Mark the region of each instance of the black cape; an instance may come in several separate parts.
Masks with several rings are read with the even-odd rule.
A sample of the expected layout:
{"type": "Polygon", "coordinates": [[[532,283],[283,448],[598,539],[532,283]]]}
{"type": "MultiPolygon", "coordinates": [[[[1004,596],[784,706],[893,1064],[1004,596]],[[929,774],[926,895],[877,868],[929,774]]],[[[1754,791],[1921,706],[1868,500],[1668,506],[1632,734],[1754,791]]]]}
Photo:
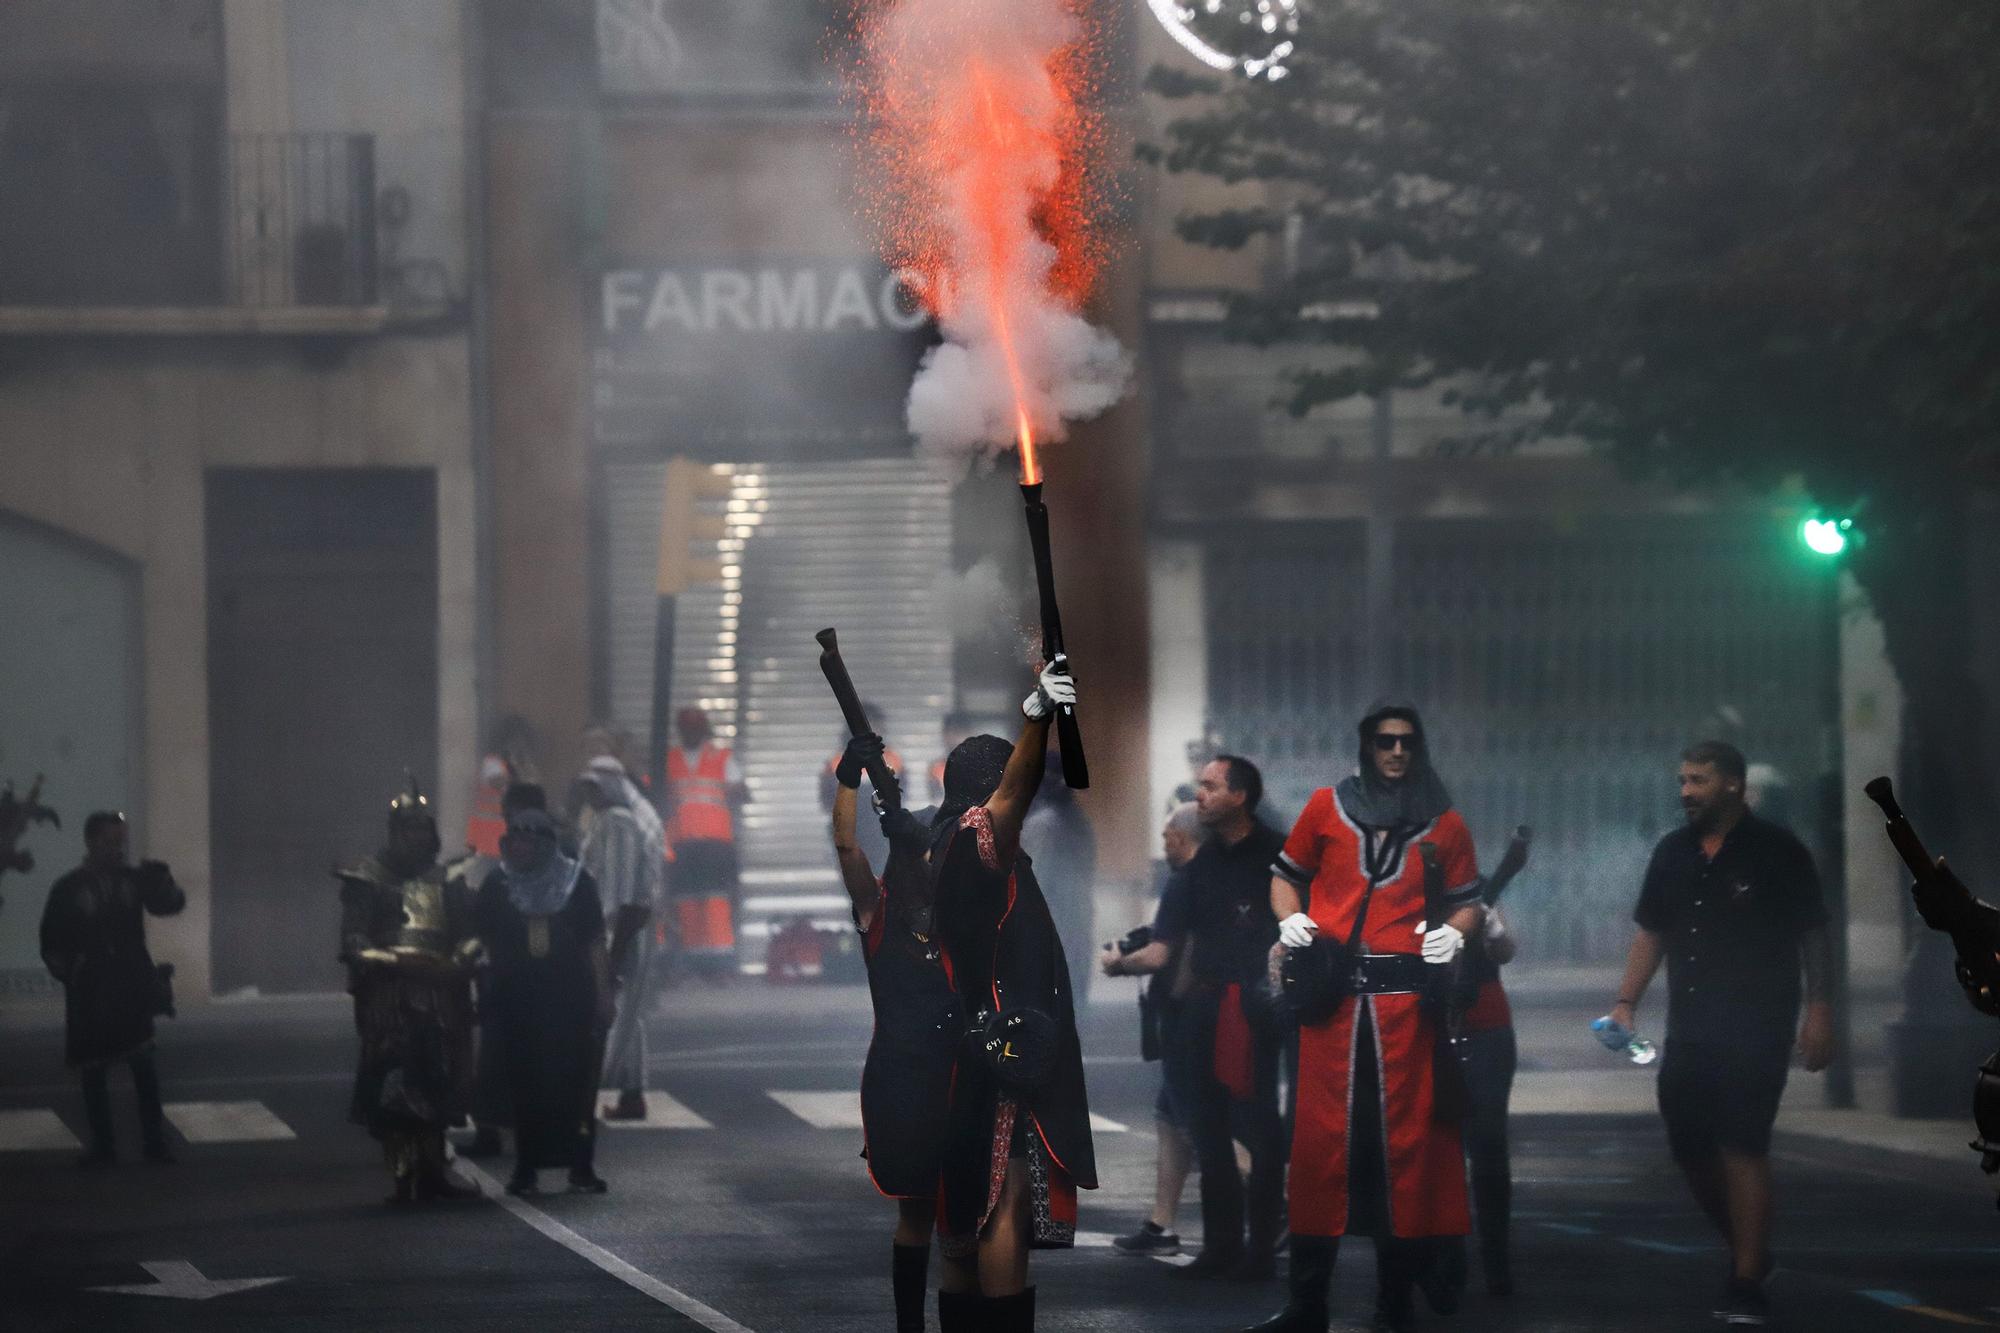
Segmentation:
{"type": "Polygon", "coordinates": [[[950,965],[934,925],[918,919],[909,906],[910,893],[897,891],[909,874],[924,875],[922,862],[893,855],[864,943],[875,1025],[861,1080],[861,1106],[869,1173],[879,1192],[895,1198],[932,1198],[936,1195],[945,1145],[954,1063],[965,1024],[950,965]]]}
{"type": "MultiPolygon", "coordinates": [[[[1028,857],[1018,854],[1012,867],[999,869],[992,861],[991,838],[980,810],[973,810],[933,858],[937,926],[953,962],[955,986],[966,1014],[1024,1007],[1042,1010],[1053,1021],[1055,1046],[1050,1072],[1041,1084],[1014,1097],[1026,1114],[1026,1131],[1037,1133],[1054,1163],[1080,1188],[1096,1188],[1097,1180],[1082,1061],[1070,979],[1059,936],[1028,857]]],[[[946,1231],[961,1235],[977,1230],[988,1191],[995,1119],[1002,1090],[984,1060],[961,1046],[953,1092],[941,1184],[946,1231]]]]}

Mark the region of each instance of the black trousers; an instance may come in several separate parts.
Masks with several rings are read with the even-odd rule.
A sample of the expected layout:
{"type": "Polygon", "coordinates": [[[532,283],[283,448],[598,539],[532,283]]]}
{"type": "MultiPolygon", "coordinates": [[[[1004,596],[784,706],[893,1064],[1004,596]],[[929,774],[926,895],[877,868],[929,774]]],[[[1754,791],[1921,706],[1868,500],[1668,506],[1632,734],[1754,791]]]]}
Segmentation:
{"type": "Polygon", "coordinates": [[[1490,1262],[1506,1259],[1511,1211],[1511,1165],[1508,1132],[1508,1106],[1517,1066],[1516,1032],[1511,1026],[1466,1034],[1468,1105],[1464,1131],[1477,1224],[1482,1250],[1490,1262]]]}
{"type": "Polygon", "coordinates": [[[1283,1223],[1286,1140],[1278,1095],[1278,1073],[1283,1042],[1280,1031],[1253,1018],[1250,1023],[1252,1062],[1252,1097],[1241,1102],[1215,1077],[1213,1055],[1220,994],[1203,991],[1188,998],[1172,1034],[1180,1047],[1166,1074],[1179,1085],[1174,1100],[1189,1116],[1186,1128],[1200,1165],[1204,1251],[1225,1254],[1243,1249],[1247,1222],[1249,1248],[1265,1251],[1275,1244],[1283,1223]],[[1234,1144],[1239,1137],[1250,1152],[1251,1166],[1247,1184],[1238,1169],[1234,1144]]]}
{"type": "MultiPolygon", "coordinates": [[[[143,1143],[149,1149],[164,1146],[164,1121],[159,1081],[153,1050],[144,1046],[124,1058],[132,1074],[138,1108],[143,1143]]],[[[98,1152],[111,1152],[115,1140],[108,1085],[109,1061],[81,1066],[80,1075],[87,1119],[93,1140],[92,1149],[98,1152]]]]}

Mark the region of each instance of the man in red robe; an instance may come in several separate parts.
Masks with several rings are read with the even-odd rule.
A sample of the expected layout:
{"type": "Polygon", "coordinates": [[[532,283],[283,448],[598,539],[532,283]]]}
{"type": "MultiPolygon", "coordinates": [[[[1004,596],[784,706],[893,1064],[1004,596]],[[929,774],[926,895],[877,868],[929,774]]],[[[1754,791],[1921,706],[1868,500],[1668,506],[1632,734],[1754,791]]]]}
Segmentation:
{"type": "Polygon", "coordinates": [[[1296,1124],[1290,1162],[1290,1300],[1282,1312],[1255,1328],[1261,1333],[1322,1333],[1328,1324],[1328,1287],[1340,1237],[1357,1233],[1375,1238],[1378,1272],[1377,1329],[1400,1330],[1413,1326],[1413,1291],[1437,1250],[1435,1238],[1466,1235],[1470,1221],[1459,1125],[1441,1113],[1436,1076],[1440,1020],[1430,995],[1442,993],[1445,968],[1483,921],[1473,840],[1428,761],[1420,716],[1406,704],[1377,704],[1360,722],[1360,771],[1336,787],[1317,790],[1302,812],[1273,871],[1272,900],[1286,949],[1333,949],[1343,994],[1329,1016],[1301,1016],[1296,1124]],[[1435,844],[1444,874],[1443,901],[1427,904],[1420,844],[1435,844]],[[1428,908],[1442,919],[1431,927],[1428,908]]]}

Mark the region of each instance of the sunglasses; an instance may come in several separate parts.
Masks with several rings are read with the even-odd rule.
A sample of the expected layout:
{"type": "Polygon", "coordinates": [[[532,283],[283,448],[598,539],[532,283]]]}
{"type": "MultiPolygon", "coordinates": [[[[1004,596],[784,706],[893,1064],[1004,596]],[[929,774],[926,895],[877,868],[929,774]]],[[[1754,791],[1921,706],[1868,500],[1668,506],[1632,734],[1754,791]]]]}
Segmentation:
{"type": "Polygon", "coordinates": [[[1417,748],[1417,738],[1412,734],[1399,734],[1377,733],[1371,738],[1376,751],[1387,753],[1400,749],[1413,754],[1417,748]]]}

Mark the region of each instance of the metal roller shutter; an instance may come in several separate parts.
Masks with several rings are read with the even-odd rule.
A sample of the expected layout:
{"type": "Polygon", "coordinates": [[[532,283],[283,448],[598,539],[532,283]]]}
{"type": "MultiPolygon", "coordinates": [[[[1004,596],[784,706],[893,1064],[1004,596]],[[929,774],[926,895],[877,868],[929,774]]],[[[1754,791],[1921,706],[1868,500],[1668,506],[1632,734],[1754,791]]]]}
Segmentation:
{"type": "MultiPolygon", "coordinates": [[[[952,704],[952,643],[938,612],[935,590],[951,559],[951,482],[902,458],[818,464],[743,465],[733,469],[732,540],[741,542],[733,575],[718,589],[701,589],[679,597],[673,706],[708,707],[720,735],[733,736],[751,795],[739,828],[744,908],[740,941],[746,971],[760,971],[771,921],[804,914],[833,930],[849,925],[819,803],[819,776],[841,734],[841,722],[817,663],[816,631],[833,624],[861,694],[890,712],[891,742],[905,757],[911,801],[925,800],[923,775],[941,752],[943,719],[952,704]]],[[[661,463],[606,468],[608,623],[611,709],[618,724],[645,736],[651,719],[661,463]]]]}
{"type": "Polygon", "coordinates": [[[1361,526],[1264,529],[1256,541],[1211,545],[1208,555],[1210,719],[1217,737],[1264,767],[1273,820],[1293,818],[1313,789],[1335,783],[1356,765],[1355,722],[1374,694],[1408,697],[1422,709],[1441,771],[1486,860],[1495,857],[1518,822],[1535,828],[1534,859],[1505,905],[1526,947],[1547,962],[1606,964],[1623,957],[1641,874],[1654,841],[1679,819],[1674,773],[1679,752],[1700,733],[1717,732],[1789,779],[1788,809],[1772,811],[1817,850],[1832,831],[1816,826],[1815,785],[1832,756],[1837,657],[1832,582],[1755,522],[1740,517],[1605,519],[1567,527],[1475,520],[1402,521],[1397,528],[1388,632],[1377,684],[1366,679],[1361,526]]]}

